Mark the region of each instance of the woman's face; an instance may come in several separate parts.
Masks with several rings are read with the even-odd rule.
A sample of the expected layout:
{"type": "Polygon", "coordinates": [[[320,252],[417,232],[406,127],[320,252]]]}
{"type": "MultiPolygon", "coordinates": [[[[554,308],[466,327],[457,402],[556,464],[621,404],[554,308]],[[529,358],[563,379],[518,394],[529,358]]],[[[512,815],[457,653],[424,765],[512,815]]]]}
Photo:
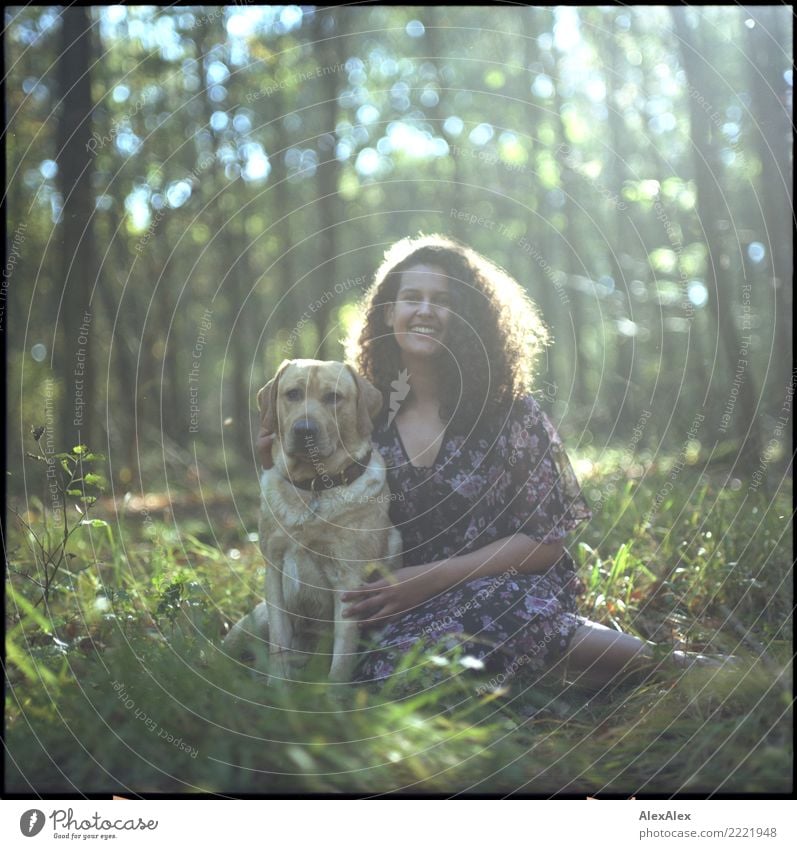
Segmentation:
{"type": "Polygon", "coordinates": [[[451,296],[448,277],[442,270],[434,266],[417,264],[402,272],[395,303],[385,304],[385,321],[392,329],[402,354],[414,357],[438,356],[444,349],[451,313],[451,296]]]}

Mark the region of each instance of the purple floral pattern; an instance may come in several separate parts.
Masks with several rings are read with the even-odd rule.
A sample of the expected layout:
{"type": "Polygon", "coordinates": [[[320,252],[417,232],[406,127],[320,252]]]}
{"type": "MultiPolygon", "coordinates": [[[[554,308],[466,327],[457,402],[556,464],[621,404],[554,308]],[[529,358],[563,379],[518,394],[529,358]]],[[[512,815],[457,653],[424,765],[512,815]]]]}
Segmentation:
{"type": "MultiPolygon", "coordinates": [[[[402,534],[405,566],[418,565],[468,553],[501,538],[521,532],[540,542],[556,542],[591,516],[558,433],[533,396],[525,395],[515,401],[494,440],[447,433],[433,467],[411,466],[395,424],[377,426],[372,438],[385,460],[392,497],[389,517],[402,534]]],[[[404,655],[422,639],[430,646],[460,646],[465,653],[482,661],[486,670],[499,672],[520,663],[534,673],[550,668],[566,651],[575,628],[583,619],[577,615],[576,598],[580,585],[571,556],[567,552],[545,572],[524,575],[516,570],[464,583],[391,620],[384,628],[364,632],[374,647],[359,661],[355,681],[379,681],[391,675],[404,655]]]]}

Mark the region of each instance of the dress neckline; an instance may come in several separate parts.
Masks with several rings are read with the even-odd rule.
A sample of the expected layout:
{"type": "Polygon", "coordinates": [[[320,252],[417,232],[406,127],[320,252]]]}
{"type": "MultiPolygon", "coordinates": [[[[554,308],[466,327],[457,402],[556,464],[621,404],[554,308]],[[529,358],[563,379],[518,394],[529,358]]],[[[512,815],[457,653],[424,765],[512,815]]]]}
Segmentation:
{"type": "Polygon", "coordinates": [[[435,458],[432,465],[417,465],[412,463],[408,452],[405,446],[397,425],[395,417],[390,425],[394,431],[403,454],[408,464],[411,468],[423,471],[427,471],[435,469],[440,460],[441,455],[447,442],[449,426],[447,425],[444,431],[442,440],[435,458]]]}

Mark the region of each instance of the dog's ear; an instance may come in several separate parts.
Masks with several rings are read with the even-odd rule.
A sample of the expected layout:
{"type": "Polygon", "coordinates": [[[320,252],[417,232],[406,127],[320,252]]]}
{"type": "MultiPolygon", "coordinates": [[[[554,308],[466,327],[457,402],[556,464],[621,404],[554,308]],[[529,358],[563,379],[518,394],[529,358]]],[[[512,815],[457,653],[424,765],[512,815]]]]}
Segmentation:
{"type": "Polygon", "coordinates": [[[345,364],[356,381],[358,394],[357,405],[357,424],[358,430],[363,437],[369,437],[373,429],[373,421],[383,405],[382,393],[368,380],[360,375],[351,365],[345,364]]]}
{"type": "Polygon", "coordinates": [[[275,376],[264,386],[257,393],[257,400],[260,413],[262,426],[267,433],[271,433],[276,432],[278,424],[278,418],[276,413],[277,405],[277,395],[280,376],[290,362],[290,360],[283,360],[279,367],[275,376]]]}

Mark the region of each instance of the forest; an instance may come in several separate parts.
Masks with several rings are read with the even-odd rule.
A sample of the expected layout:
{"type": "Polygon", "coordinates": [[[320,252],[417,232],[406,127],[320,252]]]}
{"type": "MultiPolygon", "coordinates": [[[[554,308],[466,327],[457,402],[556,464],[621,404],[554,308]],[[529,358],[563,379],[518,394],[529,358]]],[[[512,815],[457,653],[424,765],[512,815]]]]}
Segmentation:
{"type": "Polygon", "coordinates": [[[285,786],[306,791],[394,792],[413,785],[438,793],[516,789],[545,794],[780,789],[791,757],[787,677],[791,650],[793,133],[792,14],[787,6],[279,6],[240,2],[226,6],[21,6],[4,9],[6,238],[0,317],[7,350],[6,528],[8,786],[88,792],[246,792],[247,770],[265,771],[258,793],[285,786]],[[348,725],[330,711],[316,725],[317,748],[303,748],[301,710],[275,735],[286,705],[228,666],[215,648],[226,626],[253,606],[261,592],[263,565],[257,546],[257,393],[285,358],[344,359],[344,341],[385,251],[396,239],[421,233],[450,234],[517,278],[539,310],[553,340],[540,364],[535,394],[564,439],[595,518],[572,542],[592,618],[643,636],[725,648],[750,660],[749,677],[710,695],[643,689],[589,704],[553,696],[538,704],[547,754],[568,753],[561,765],[540,773],[515,761],[512,746],[536,746],[536,730],[490,700],[450,716],[424,714],[453,695],[372,702],[363,694],[348,725]],[[614,739],[643,713],[654,752],[689,752],[650,774],[642,742],[593,758],[593,727],[614,739]],[[200,748],[200,758],[168,746],[123,708],[122,691],[172,734],[200,748]],[[214,722],[233,690],[247,703],[243,714],[222,730],[214,722]],[[117,732],[107,749],[92,730],[98,719],[117,732]],[[715,709],[717,722],[698,746],[688,747],[715,709]],[[246,746],[245,723],[260,722],[257,745],[246,746]],[[366,747],[320,744],[368,738],[366,747]],[[195,686],[216,675],[213,693],[195,686]],[[664,733],[680,717],[681,737],[664,733]],[[431,737],[440,745],[419,760],[431,737]]]}

